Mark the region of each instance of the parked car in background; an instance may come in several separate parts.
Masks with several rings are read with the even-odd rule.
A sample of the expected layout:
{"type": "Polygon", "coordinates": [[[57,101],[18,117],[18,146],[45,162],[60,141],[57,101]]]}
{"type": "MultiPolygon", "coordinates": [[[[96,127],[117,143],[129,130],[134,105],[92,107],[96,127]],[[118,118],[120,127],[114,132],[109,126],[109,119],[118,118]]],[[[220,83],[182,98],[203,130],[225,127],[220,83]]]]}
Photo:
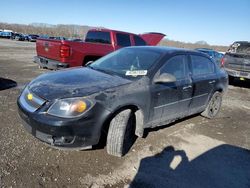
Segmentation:
{"type": "Polygon", "coordinates": [[[227,89],[228,77],[224,69],[220,69],[214,61],[206,55],[200,52],[183,49],[159,47],[142,46],[140,47],[130,47],[121,49],[99,59],[85,67],[43,74],[28,84],[17,101],[20,116],[29,132],[42,141],[54,147],[77,149],[87,149],[99,143],[101,135],[107,138],[107,152],[112,155],[119,156],[126,154],[133,143],[135,136],[143,137],[144,129],[164,125],[184,117],[199,113],[208,118],[214,118],[220,110],[223,93],[227,89]]]}
{"type": "Polygon", "coordinates": [[[91,61],[97,60],[99,58],[107,54],[126,46],[136,46],[153,45],[157,45],[158,43],[165,35],[160,33],[149,33],[138,35],[130,33],[120,31],[105,29],[90,29],[87,34],[84,42],[80,41],[63,40],[45,39],[41,38],[37,40],[36,46],[37,56],[33,59],[41,68],[56,69],[65,68],[69,67],[82,66],[91,61]]]}
{"type": "Polygon", "coordinates": [[[39,35],[29,34],[28,37],[28,41],[32,42],[36,42],[36,41],[39,37],[39,35]]]}
{"type": "Polygon", "coordinates": [[[220,64],[222,59],[224,55],[225,54],[223,54],[212,49],[204,48],[196,48],[198,49],[194,49],[196,50],[207,54],[216,61],[219,66],[220,64]]]}
{"type": "Polygon", "coordinates": [[[28,35],[27,34],[23,34],[24,38],[25,36],[25,41],[28,41],[28,35]]]}
{"type": "Polygon", "coordinates": [[[20,41],[25,41],[26,39],[25,35],[20,33],[16,33],[13,38],[14,39],[20,41]]]}
{"type": "Polygon", "coordinates": [[[250,42],[244,41],[237,41],[239,42],[234,42],[230,47],[223,58],[221,63],[222,65],[228,73],[231,82],[235,79],[233,78],[238,78],[241,80],[250,79],[250,42]]]}
{"type": "Polygon", "coordinates": [[[3,31],[4,32],[0,32],[0,38],[2,38],[11,39],[13,36],[13,32],[9,32],[3,31]]]}

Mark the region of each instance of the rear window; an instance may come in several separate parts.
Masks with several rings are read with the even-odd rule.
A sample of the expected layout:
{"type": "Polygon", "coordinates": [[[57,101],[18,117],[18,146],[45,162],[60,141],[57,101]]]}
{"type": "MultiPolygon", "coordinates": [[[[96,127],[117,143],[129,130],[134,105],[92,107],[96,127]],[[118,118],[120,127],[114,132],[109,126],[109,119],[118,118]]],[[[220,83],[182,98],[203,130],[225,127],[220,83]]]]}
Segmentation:
{"type": "Polygon", "coordinates": [[[250,54],[250,43],[235,43],[231,45],[228,51],[228,52],[233,53],[239,53],[246,54],[250,54]]]}
{"type": "Polygon", "coordinates": [[[135,46],[145,46],[146,44],[146,42],[140,37],[136,35],[134,35],[134,38],[135,46]]]}
{"type": "Polygon", "coordinates": [[[126,34],[118,33],[116,34],[117,44],[119,46],[126,47],[127,46],[131,46],[130,37],[130,35],[126,34]]]}
{"type": "Polygon", "coordinates": [[[111,44],[111,39],[110,34],[109,32],[97,31],[91,31],[89,32],[88,32],[86,37],[85,42],[102,43],[107,44],[111,44]]]}

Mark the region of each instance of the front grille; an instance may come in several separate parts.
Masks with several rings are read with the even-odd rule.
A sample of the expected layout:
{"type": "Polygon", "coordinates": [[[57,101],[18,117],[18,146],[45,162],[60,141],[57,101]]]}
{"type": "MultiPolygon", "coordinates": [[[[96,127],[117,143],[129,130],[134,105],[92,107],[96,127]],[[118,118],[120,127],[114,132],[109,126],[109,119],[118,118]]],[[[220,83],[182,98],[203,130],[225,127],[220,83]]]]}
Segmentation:
{"type": "Polygon", "coordinates": [[[23,108],[30,112],[34,112],[43,105],[46,101],[43,99],[39,97],[33,93],[32,93],[26,88],[22,93],[19,100],[20,100],[20,103],[23,108]]]}

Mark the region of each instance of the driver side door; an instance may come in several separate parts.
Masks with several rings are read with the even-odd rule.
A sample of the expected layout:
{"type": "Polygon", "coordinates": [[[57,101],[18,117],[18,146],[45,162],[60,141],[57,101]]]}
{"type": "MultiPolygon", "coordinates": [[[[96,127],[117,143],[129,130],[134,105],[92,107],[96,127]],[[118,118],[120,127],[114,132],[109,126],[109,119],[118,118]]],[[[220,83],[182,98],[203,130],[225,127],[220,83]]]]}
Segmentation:
{"type": "Polygon", "coordinates": [[[175,55],[166,62],[159,70],[155,75],[159,75],[163,73],[167,73],[172,75],[176,77],[176,82],[170,83],[153,83],[152,88],[152,103],[150,115],[150,120],[151,118],[153,124],[159,124],[166,121],[178,118],[180,116],[184,116],[188,111],[193,89],[191,83],[192,83],[189,72],[188,59],[187,55],[175,55]]]}

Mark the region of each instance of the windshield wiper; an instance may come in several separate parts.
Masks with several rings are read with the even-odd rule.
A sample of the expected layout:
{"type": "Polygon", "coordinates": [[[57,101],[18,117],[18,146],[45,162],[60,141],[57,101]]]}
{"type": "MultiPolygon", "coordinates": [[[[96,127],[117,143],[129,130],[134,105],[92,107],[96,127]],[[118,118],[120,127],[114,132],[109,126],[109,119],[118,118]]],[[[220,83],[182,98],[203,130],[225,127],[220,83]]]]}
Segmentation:
{"type": "Polygon", "coordinates": [[[84,65],[87,67],[91,69],[96,69],[90,65],[84,65]]]}

